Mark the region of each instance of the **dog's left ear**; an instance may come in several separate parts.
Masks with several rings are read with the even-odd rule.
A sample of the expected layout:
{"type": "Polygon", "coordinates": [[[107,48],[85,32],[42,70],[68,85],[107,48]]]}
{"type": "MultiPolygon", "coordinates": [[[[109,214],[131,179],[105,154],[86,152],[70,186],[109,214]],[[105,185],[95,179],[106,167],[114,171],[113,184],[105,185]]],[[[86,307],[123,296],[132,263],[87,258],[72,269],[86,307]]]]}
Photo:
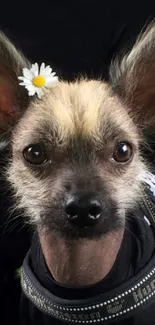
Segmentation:
{"type": "Polygon", "coordinates": [[[149,126],[154,125],[154,131],[155,129],[155,24],[151,24],[144,33],[139,36],[136,43],[130,52],[124,56],[121,60],[115,60],[112,64],[110,70],[110,76],[113,90],[119,97],[127,107],[129,113],[134,119],[136,124],[145,129],[147,125],[149,126]]]}
{"type": "Polygon", "coordinates": [[[14,46],[3,33],[0,32],[0,136],[14,126],[18,119],[24,111],[28,106],[30,100],[27,92],[25,88],[20,86],[18,78],[19,76],[23,75],[23,68],[30,68],[30,63],[26,59],[14,46]]]}

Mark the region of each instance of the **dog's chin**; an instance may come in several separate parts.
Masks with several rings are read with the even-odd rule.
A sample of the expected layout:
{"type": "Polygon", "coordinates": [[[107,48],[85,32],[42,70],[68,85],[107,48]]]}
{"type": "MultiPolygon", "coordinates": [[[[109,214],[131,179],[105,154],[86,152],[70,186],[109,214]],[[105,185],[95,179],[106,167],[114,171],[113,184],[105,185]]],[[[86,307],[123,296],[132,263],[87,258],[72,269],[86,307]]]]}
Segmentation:
{"type": "Polygon", "coordinates": [[[38,229],[39,236],[42,249],[46,263],[55,281],[61,284],[69,286],[85,286],[94,284],[102,280],[106,276],[113,266],[120,248],[123,236],[124,229],[118,223],[114,230],[106,229],[106,231],[102,231],[98,228],[77,230],[69,228],[59,230],[50,228],[39,228],[38,229]]]}
{"type": "Polygon", "coordinates": [[[62,214],[57,214],[49,215],[43,218],[38,230],[40,241],[44,256],[49,269],[53,277],[58,283],[69,286],[83,286],[95,284],[103,279],[108,273],[112,267],[116,259],[123,238],[125,218],[123,214],[119,216],[115,209],[115,213],[106,213],[106,215],[102,215],[96,223],[88,226],[85,224],[73,224],[62,214]]]}

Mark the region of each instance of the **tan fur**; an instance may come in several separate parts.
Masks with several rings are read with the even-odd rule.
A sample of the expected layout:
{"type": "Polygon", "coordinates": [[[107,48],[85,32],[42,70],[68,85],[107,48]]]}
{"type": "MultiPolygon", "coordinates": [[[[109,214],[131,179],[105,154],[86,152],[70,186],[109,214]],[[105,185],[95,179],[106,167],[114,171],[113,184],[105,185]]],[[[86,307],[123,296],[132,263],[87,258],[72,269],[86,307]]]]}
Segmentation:
{"type": "MultiPolygon", "coordinates": [[[[71,85],[70,84],[61,82],[55,90],[48,91],[47,95],[41,102],[37,101],[29,108],[14,130],[13,143],[13,159],[14,163],[9,170],[9,179],[17,190],[19,206],[28,210],[33,222],[38,222],[39,214],[46,204],[48,205],[50,200],[54,200],[59,190],[63,186],[60,178],[63,178],[64,171],[55,183],[55,179],[37,179],[29,169],[23,163],[20,153],[30,143],[35,143],[39,134],[37,130],[42,129],[42,123],[51,126],[51,131],[56,128],[59,134],[59,138],[63,140],[62,149],[62,156],[65,155],[65,146],[69,145],[68,142],[69,136],[81,136],[84,140],[87,138],[94,142],[94,152],[99,147],[107,152],[113,150],[116,139],[121,141],[126,140],[131,141],[138,150],[139,136],[137,130],[133,122],[117,97],[113,95],[110,87],[106,84],[96,81],[88,81],[85,80],[71,85]],[[50,181],[53,185],[49,196],[50,181]],[[93,117],[93,106],[95,113],[93,117]]],[[[135,158],[129,167],[123,172],[119,172],[110,164],[106,160],[106,156],[102,161],[99,170],[99,175],[103,181],[110,190],[114,200],[118,202],[120,214],[124,215],[124,210],[130,209],[137,200],[138,194],[140,191],[140,183],[137,178],[144,166],[140,159],[139,155],[135,152],[135,158]]],[[[48,140],[53,144],[52,138],[49,131],[48,140]]],[[[57,161],[55,152],[54,159],[57,161]]],[[[70,178],[72,174],[70,171],[70,178]]]]}
{"type": "MultiPolygon", "coordinates": [[[[12,151],[12,157],[7,175],[15,190],[19,207],[26,209],[33,223],[45,222],[46,216],[54,207],[57,201],[56,212],[61,205],[68,185],[77,186],[78,190],[84,192],[100,188],[100,183],[104,185],[104,192],[103,203],[108,205],[108,199],[116,204],[117,216],[124,222],[127,211],[133,208],[138,201],[141,191],[141,181],[139,175],[144,173],[147,168],[139,150],[140,144],[143,139],[142,131],[155,120],[155,112],[154,108],[155,98],[155,46],[155,27],[153,26],[138,40],[131,52],[124,57],[119,65],[116,61],[111,68],[111,85],[101,81],[90,80],[80,80],[73,83],[61,82],[51,90],[47,90],[42,100],[33,98],[29,104],[30,98],[25,103],[25,110],[14,116],[16,120],[11,137],[12,151]],[[30,167],[24,160],[23,151],[29,144],[42,143],[48,155],[49,163],[47,168],[30,167]],[[128,141],[133,148],[133,158],[131,162],[123,166],[115,163],[112,159],[116,144],[122,141],[128,141]]],[[[66,222],[65,214],[61,214],[62,208],[54,223],[60,215],[61,222],[64,226],[66,222]]],[[[22,88],[18,86],[18,80],[14,79],[19,95],[22,88]]],[[[1,115],[3,112],[3,100],[0,92],[1,115]]],[[[10,45],[5,47],[5,51],[9,51],[9,55],[13,57],[9,49],[10,45]]],[[[9,82],[7,71],[4,79],[9,82]]],[[[8,117],[8,130],[11,124],[8,117]]],[[[6,39],[3,44],[9,44],[6,39]]],[[[14,65],[10,62],[12,71],[14,65]]]]}
{"type": "MultiPolygon", "coordinates": [[[[85,138],[89,137],[90,138],[94,137],[98,140],[104,141],[104,133],[108,131],[107,137],[110,137],[113,132],[112,125],[117,130],[122,132],[123,136],[134,141],[138,141],[138,134],[135,135],[135,127],[133,124],[126,111],[117,97],[112,92],[110,87],[106,83],[98,81],[92,81],[83,80],[72,84],[62,82],[52,90],[47,92],[46,97],[43,98],[41,102],[38,100],[31,105],[24,116],[24,125],[22,119],[20,122],[17,129],[16,144],[16,148],[18,148],[18,138],[20,139],[21,133],[22,131],[23,137],[27,138],[26,142],[29,143],[29,136],[44,122],[51,127],[51,131],[57,130],[60,139],[63,139],[64,143],[69,136],[81,136],[85,138]],[[130,128],[132,136],[127,132],[130,128]],[[102,125],[102,134],[100,129],[102,125]]],[[[22,144],[26,145],[26,143],[20,140],[19,147],[22,144]]]]}

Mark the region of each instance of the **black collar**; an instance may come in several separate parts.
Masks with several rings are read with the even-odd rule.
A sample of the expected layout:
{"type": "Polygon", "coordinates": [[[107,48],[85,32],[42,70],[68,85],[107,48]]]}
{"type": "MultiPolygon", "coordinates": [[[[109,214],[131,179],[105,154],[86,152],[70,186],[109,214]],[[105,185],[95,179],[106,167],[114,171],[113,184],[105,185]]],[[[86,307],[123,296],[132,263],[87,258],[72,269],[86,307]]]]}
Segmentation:
{"type": "Polygon", "coordinates": [[[155,300],[155,254],[154,250],[155,244],[154,233],[152,228],[146,220],[145,216],[139,212],[139,214],[131,217],[126,229],[124,238],[121,249],[118,255],[115,265],[106,278],[97,285],[81,289],[69,288],[65,288],[57,284],[52,278],[49,273],[46,265],[43,256],[36,233],[34,236],[32,246],[24,261],[21,282],[24,293],[42,312],[62,321],[81,324],[86,323],[108,323],[112,321],[120,320],[130,316],[140,311],[155,300]],[[113,278],[113,285],[109,285],[113,278]]]}
{"type": "Polygon", "coordinates": [[[21,283],[23,291],[25,294],[34,305],[45,314],[53,317],[61,321],[74,324],[84,324],[89,323],[95,324],[97,323],[108,324],[114,321],[119,321],[140,312],[155,301],[155,254],[146,267],[128,281],[119,286],[113,290],[101,295],[90,298],[77,300],[70,300],[59,298],[51,293],[40,284],[29,267],[30,251],[24,262],[22,270],[21,283]]]}

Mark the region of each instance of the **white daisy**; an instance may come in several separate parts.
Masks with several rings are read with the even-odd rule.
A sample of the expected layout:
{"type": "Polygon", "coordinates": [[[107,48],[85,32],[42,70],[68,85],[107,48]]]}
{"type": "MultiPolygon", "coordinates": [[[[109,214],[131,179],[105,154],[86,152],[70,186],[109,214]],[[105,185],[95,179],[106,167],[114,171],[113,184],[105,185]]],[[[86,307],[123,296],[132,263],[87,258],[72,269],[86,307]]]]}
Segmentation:
{"type": "Polygon", "coordinates": [[[57,77],[55,72],[52,72],[52,70],[50,66],[46,66],[45,68],[45,63],[42,63],[40,69],[37,63],[34,64],[33,63],[31,69],[25,68],[23,70],[23,76],[18,77],[18,79],[22,81],[19,84],[27,89],[28,93],[29,96],[33,96],[35,93],[37,94],[39,99],[44,95],[44,89],[47,88],[54,87],[58,82],[58,77],[57,77]]]}

